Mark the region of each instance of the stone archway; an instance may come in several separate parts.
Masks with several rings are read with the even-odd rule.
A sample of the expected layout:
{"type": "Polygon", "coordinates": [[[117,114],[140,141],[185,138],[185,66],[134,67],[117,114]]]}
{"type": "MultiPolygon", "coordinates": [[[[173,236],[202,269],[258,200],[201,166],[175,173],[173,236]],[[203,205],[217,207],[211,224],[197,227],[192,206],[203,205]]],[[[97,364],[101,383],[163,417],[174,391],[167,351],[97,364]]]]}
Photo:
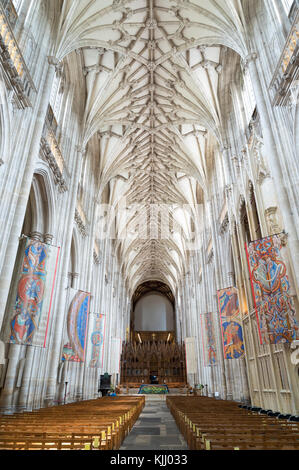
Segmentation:
{"type": "MultiPolygon", "coordinates": [[[[37,348],[31,345],[25,344],[11,343],[7,342],[5,349],[5,353],[8,364],[6,368],[2,368],[2,377],[0,377],[3,387],[1,393],[1,407],[13,411],[18,410],[31,409],[35,391],[33,385],[38,378],[40,371],[38,366],[40,357],[42,356],[42,348],[37,348]]],[[[43,172],[36,172],[33,177],[31,188],[23,223],[20,240],[23,242],[24,237],[35,240],[38,242],[52,244],[53,235],[49,232],[53,230],[54,212],[54,205],[49,201],[50,187],[50,180],[47,181],[48,175],[43,172]]],[[[18,249],[11,281],[11,287],[15,286],[19,279],[19,268],[23,264],[24,256],[24,243],[20,243],[18,249]]],[[[10,308],[6,307],[5,319],[3,323],[3,329],[7,323],[10,313],[10,308]]],[[[9,295],[7,306],[14,302],[9,295]]]]}

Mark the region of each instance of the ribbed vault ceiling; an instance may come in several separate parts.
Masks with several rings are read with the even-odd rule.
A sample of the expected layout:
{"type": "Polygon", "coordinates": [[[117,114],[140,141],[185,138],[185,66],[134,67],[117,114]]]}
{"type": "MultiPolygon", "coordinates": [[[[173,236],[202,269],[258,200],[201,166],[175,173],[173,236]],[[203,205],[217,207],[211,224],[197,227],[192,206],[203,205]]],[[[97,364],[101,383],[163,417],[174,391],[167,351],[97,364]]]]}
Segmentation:
{"type": "Polygon", "coordinates": [[[86,80],[84,126],[84,143],[97,140],[99,155],[99,197],[109,187],[109,202],[115,210],[125,203],[128,216],[116,215],[117,253],[128,285],[133,292],[137,285],[149,280],[165,281],[174,291],[178,282],[185,272],[187,256],[187,241],[195,227],[199,229],[200,221],[197,207],[199,190],[206,192],[209,156],[218,143],[222,145],[221,126],[223,117],[218,95],[219,81],[229,64],[224,63],[225,48],[231,48],[243,57],[246,53],[240,0],[83,0],[77,1],[69,0],[64,3],[56,54],[61,59],[73,52],[81,63],[86,80]],[[167,217],[158,216],[153,208],[170,207],[171,237],[163,237],[167,217]],[[189,204],[192,221],[182,212],[181,207],[189,204]]]}

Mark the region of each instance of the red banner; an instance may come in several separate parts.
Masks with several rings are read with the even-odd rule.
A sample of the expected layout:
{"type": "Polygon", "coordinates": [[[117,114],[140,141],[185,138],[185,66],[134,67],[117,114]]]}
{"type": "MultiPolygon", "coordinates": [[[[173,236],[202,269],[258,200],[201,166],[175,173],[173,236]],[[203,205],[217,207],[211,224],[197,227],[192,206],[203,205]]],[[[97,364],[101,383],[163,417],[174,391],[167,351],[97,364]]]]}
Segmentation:
{"type": "Polygon", "coordinates": [[[250,273],[252,290],[255,304],[256,311],[261,344],[269,344],[290,343],[299,338],[298,323],[296,319],[296,313],[293,299],[290,295],[290,286],[287,274],[287,269],[281,251],[282,248],[280,235],[274,235],[250,243],[246,248],[249,269],[250,273]]]}

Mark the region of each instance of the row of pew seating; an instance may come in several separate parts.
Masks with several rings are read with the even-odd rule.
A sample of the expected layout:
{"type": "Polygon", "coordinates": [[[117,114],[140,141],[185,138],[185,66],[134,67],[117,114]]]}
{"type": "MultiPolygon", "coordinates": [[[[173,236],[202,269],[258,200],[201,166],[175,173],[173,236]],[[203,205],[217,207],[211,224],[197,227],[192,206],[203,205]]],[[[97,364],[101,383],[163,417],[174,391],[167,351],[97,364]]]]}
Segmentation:
{"type": "Polygon", "coordinates": [[[105,397],[94,400],[43,409],[27,413],[0,416],[0,450],[111,450],[118,450],[139,416],[145,404],[145,397],[105,397]]]}
{"type": "Polygon", "coordinates": [[[299,422],[285,419],[278,419],[278,416],[260,414],[261,408],[253,408],[243,407],[232,401],[224,401],[206,397],[191,397],[167,396],[167,404],[181,432],[185,438],[191,450],[299,450],[299,422]]]}

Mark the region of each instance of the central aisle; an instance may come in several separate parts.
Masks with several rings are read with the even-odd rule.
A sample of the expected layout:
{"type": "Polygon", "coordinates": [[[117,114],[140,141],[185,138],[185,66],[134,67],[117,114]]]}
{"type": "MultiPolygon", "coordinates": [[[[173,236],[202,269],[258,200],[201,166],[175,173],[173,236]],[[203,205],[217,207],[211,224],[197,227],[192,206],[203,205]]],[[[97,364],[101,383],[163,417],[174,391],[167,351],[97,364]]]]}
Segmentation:
{"type": "Polygon", "coordinates": [[[145,406],[138,420],[130,433],[124,441],[120,450],[188,450],[188,447],[175,422],[166,404],[165,396],[157,397],[147,396],[145,406]]]}

